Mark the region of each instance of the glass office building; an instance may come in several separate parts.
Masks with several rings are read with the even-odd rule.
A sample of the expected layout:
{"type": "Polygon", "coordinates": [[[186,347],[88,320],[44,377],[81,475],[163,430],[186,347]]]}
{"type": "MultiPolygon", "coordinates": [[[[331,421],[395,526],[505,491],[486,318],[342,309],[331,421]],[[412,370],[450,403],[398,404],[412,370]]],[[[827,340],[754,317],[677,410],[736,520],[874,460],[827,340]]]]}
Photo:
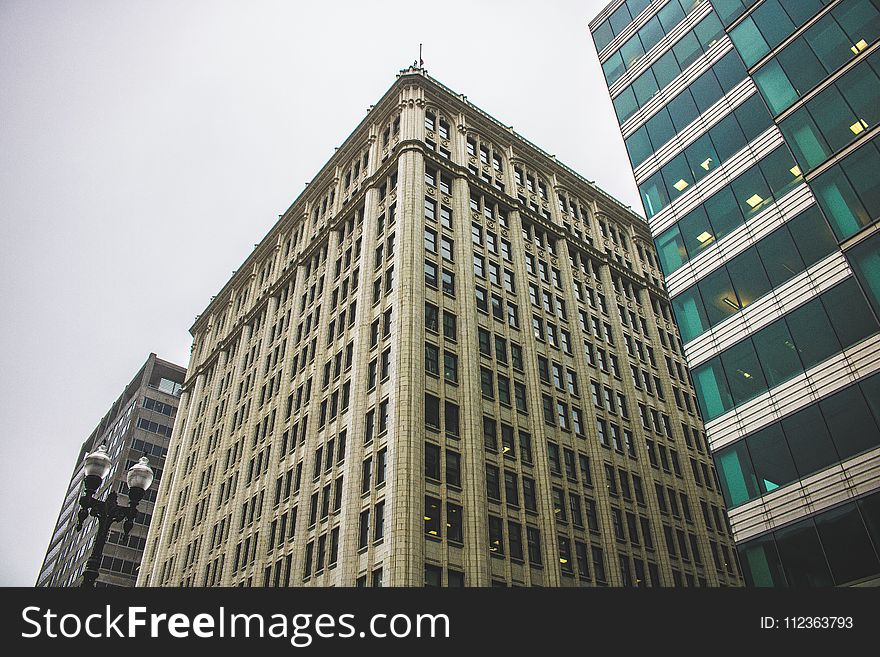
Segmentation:
{"type": "Polygon", "coordinates": [[[880,127],[880,0],[629,0],[611,2],[590,25],[671,300],[730,518],[746,583],[755,586],[820,586],[880,584],[880,252],[880,127]]]}

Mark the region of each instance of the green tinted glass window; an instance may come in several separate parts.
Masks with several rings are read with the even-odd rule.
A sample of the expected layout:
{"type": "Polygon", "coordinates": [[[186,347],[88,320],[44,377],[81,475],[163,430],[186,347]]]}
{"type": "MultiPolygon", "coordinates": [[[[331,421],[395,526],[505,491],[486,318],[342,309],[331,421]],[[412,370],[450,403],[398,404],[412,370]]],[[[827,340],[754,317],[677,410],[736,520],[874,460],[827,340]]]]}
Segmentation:
{"type": "Polygon", "coordinates": [[[634,19],[650,4],[650,0],[627,0],[626,4],[630,11],[630,13],[634,19]]]}
{"type": "Polygon", "coordinates": [[[840,345],[822,306],[819,299],[815,299],[788,313],[785,318],[786,322],[793,337],[805,369],[808,369],[832,355],[840,351],[840,345]]]}
{"type": "Polygon", "coordinates": [[[613,104],[618,121],[621,124],[636,112],[639,106],[636,101],[632,86],[628,87],[613,100],[613,104]]]}
{"type": "Polygon", "coordinates": [[[722,89],[730,90],[737,84],[746,77],[747,73],[740,57],[736,52],[731,52],[723,56],[721,60],[712,67],[712,69],[722,89]]]}
{"type": "Polygon", "coordinates": [[[687,253],[677,225],[672,227],[660,235],[655,241],[656,246],[661,266],[665,275],[668,275],[680,268],[688,259],[687,253]]]}
{"type": "Polygon", "coordinates": [[[841,239],[848,237],[858,231],[861,227],[870,223],[869,215],[856,194],[840,166],[835,166],[814,179],[811,186],[824,213],[829,220],[836,235],[841,239]]]}
{"type": "Polygon", "coordinates": [[[643,126],[626,140],[625,144],[630,158],[633,169],[653,153],[653,149],[648,136],[646,127],[643,126]]]}
{"type": "Polygon", "coordinates": [[[666,189],[660,171],[649,178],[646,182],[639,186],[640,192],[647,217],[651,217],[661,210],[669,203],[669,199],[666,193],[666,189]]]}
{"type": "Polygon", "coordinates": [[[833,13],[843,30],[854,43],[863,38],[870,42],[880,34],[880,8],[874,0],[851,0],[847,2],[843,2],[840,7],[836,8],[833,13]]]}
{"type": "Polygon", "coordinates": [[[600,52],[610,43],[614,36],[610,23],[605,20],[593,33],[593,37],[597,52],[600,52]]]}
{"type": "Polygon", "coordinates": [[[774,115],[780,113],[797,99],[798,94],[778,61],[774,59],[768,62],[753,74],[753,79],[774,115]]]}
{"type": "Polygon", "coordinates": [[[683,70],[695,61],[703,52],[699,42],[694,33],[690,32],[683,37],[673,46],[672,50],[681,70],[683,70]]]}
{"type": "Polygon", "coordinates": [[[803,372],[803,366],[798,355],[794,340],[785,321],[776,321],[754,334],[752,339],[762,365],[769,386],[773,387],[803,372]]]}
{"type": "Polygon", "coordinates": [[[796,26],[802,25],[819,12],[821,8],[829,3],[829,0],[781,0],[781,4],[796,26]]]}
{"type": "Polygon", "coordinates": [[[669,113],[676,131],[680,131],[697,118],[699,113],[692,97],[691,93],[683,92],[671,101],[668,105],[669,113]]]}
{"type": "Polygon", "coordinates": [[[874,575],[880,570],[880,564],[856,504],[850,503],[816,515],[815,522],[825,555],[830,566],[835,584],[842,585],[874,575]]]}
{"type": "Polygon", "coordinates": [[[690,85],[690,91],[693,97],[697,107],[700,112],[704,111],[718,100],[726,91],[722,89],[716,77],[710,72],[701,76],[690,85]]]}
{"type": "Polygon", "coordinates": [[[699,281],[698,286],[703,299],[706,315],[711,327],[723,321],[738,311],[739,307],[732,283],[725,267],[721,267],[709,274],[699,281]]]}
{"type": "Polygon", "coordinates": [[[758,166],[754,166],[739,176],[731,185],[734,196],[742,214],[747,220],[765,208],[772,200],[772,194],[758,166]]]}
{"type": "Polygon", "coordinates": [[[826,71],[822,64],[804,39],[797,39],[780,52],[776,59],[782,67],[799,97],[808,92],[820,81],[825,77],[826,71]]]}
{"type": "MultiPolygon", "coordinates": [[[[782,147],[777,149],[763,159],[759,166],[770,189],[771,194],[774,199],[778,199],[803,181],[802,176],[787,148],[782,147]]],[[[747,199],[747,205],[752,203],[747,199]]]]}
{"type": "Polygon", "coordinates": [[[838,462],[839,458],[822,416],[817,406],[813,405],[782,420],[781,425],[786,436],[795,465],[801,478],[825,468],[830,464],[838,462]]]}
{"type": "Polygon", "coordinates": [[[845,349],[877,332],[877,322],[861,291],[860,287],[853,278],[849,278],[823,294],[821,298],[823,305],[842,346],[845,349]]]}
{"type": "Polygon", "coordinates": [[[721,358],[727,377],[729,387],[734,401],[734,405],[738,405],[755,397],[767,390],[767,385],[751,339],[746,339],[734,345],[722,352],[721,358]]]}
{"type": "MultiPolygon", "coordinates": [[[[880,78],[875,70],[866,62],[857,66],[841,78],[836,85],[859,121],[865,122],[860,127],[850,123],[847,127],[852,133],[858,134],[864,129],[869,129],[880,123],[880,78]]],[[[851,133],[847,138],[853,138],[851,133]]],[[[875,65],[880,64],[880,59],[875,65]]]]}
{"type": "Polygon", "coordinates": [[[803,271],[805,267],[787,226],[783,226],[759,241],[756,246],[771,286],[775,287],[803,271]]]}
{"type": "Polygon", "coordinates": [[[667,33],[676,27],[685,16],[685,14],[678,2],[670,2],[658,12],[658,17],[664,29],[667,33]]]}
{"type": "Polygon", "coordinates": [[[837,249],[837,241],[818,207],[814,205],[793,219],[788,222],[788,228],[797,246],[798,251],[807,268],[822,259],[833,251],[837,249]]]}
{"type": "Polygon", "coordinates": [[[710,327],[697,286],[693,286],[672,299],[672,306],[683,342],[688,342],[699,335],[710,327]]]}
{"type": "Polygon", "coordinates": [[[821,587],[834,585],[812,519],[808,519],[777,531],[774,534],[780,558],[789,586],[794,587],[821,587]]]}
{"type": "Polygon", "coordinates": [[[756,249],[748,249],[730,261],[727,266],[735,290],[739,299],[739,307],[745,308],[771,290],[771,286],[758,253],[756,249]]]}
{"type": "Polygon", "coordinates": [[[631,68],[636,61],[646,54],[638,35],[634,35],[623,44],[620,49],[620,53],[624,63],[624,65],[627,69],[631,68]]]}
{"type": "Polygon", "coordinates": [[[718,466],[717,470],[722,487],[722,492],[728,507],[735,507],[759,496],[757,481],[746,446],[742,440],[733,445],[720,451],[715,458],[718,466]]]}
{"type": "Polygon", "coordinates": [[[656,95],[659,90],[658,84],[650,70],[642,74],[633,82],[631,86],[635,96],[637,103],[639,107],[643,106],[652,98],[656,95]]]}
{"type": "Polygon", "coordinates": [[[653,16],[638,32],[639,37],[645,50],[649,50],[661,40],[665,34],[657,16],[653,16]]]}
{"type": "Polygon", "coordinates": [[[743,543],[738,549],[744,579],[748,587],[783,587],[787,584],[774,539],[770,536],[743,543]]]}
{"type": "Polygon", "coordinates": [[[743,223],[743,215],[734,196],[734,191],[729,187],[725,187],[707,200],[704,204],[705,212],[707,213],[717,239],[729,233],[743,223]]]}
{"type": "Polygon", "coordinates": [[[770,49],[768,44],[760,30],[757,27],[753,18],[750,15],[730,32],[730,37],[747,66],[751,66],[760,60],[770,49]]]}
{"type": "Polygon", "coordinates": [[[806,107],[802,107],[781,122],[779,127],[803,171],[808,171],[825,161],[832,152],[806,107]]]}
{"type": "Polygon", "coordinates": [[[798,475],[783,432],[779,424],[775,423],[771,426],[749,435],[746,441],[753,463],[760,494],[769,493],[780,487],[797,480],[798,475]]]}
{"type": "Polygon", "coordinates": [[[608,21],[615,35],[618,34],[632,21],[632,17],[626,4],[623,4],[612,13],[608,21]]]}
{"type": "Polygon", "coordinates": [[[766,0],[756,8],[752,15],[757,22],[771,47],[774,47],[780,43],[790,34],[795,30],[795,26],[788,14],[782,8],[778,0],[766,0]]]}
{"type": "Polygon", "coordinates": [[[619,51],[612,53],[611,57],[602,64],[602,68],[606,78],[607,83],[610,87],[625,71],[622,58],[619,51]]]}
{"type": "Polygon", "coordinates": [[[688,164],[685,155],[681,153],[663,167],[662,172],[670,202],[675,200],[691,186],[695,183],[694,177],[688,164]]]}
{"type": "Polygon", "coordinates": [[[880,316],[880,233],[870,238],[861,242],[846,252],[852,268],[876,313],[880,316]]]}
{"type": "Polygon", "coordinates": [[[880,494],[874,494],[857,501],[857,505],[861,513],[869,533],[875,546],[880,544],[880,494]]]}
{"type": "Polygon", "coordinates": [[[694,33],[703,50],[705,50],[712,46],[724,33],[723,27],[716,14],[710,12],[694,29],[694,33]]]}
{"type": "Polygon", "coordinates": [[[715,126],[711,129],[710,134],[714,145],[719,155],[720,161],[725,161],[731,156],[745,146],[748,142],[742,131],[739,123],[736,117],[732,113],[723,119],[715,126]]]}
{"type": "Polygon", "coordinates": [[[880,215],[880,175],[876,175],[880,169],[880,141],[875,137],[872,141],[862,146],[846,158],[841,164],[864,209],[863,225],[876,220],[880,215]]]}
{"type": "Polygon", "coordinates": [[[716,357],[692,371],[698,403],[704,420],[708,421],[722,414],[733,407],[733,400],[721,365],[720,358],[716,357]]]}
{"type": "Polygon", "coordinates": [[[719,164],[719,157],[714,148],[711,140],[708,135],[703,135],[685,150],[685,156],[697,182],[717,168],[719,164]]]}
{"type": "Polygon", "coordinates": [[[663,55],[653,64],[651,68],[656,78],[657,85],[662,88],[669,84],[680,72],[678,64],[671,50],[663,55]]]}
{"type": "Polygon", "coordinates": [[[773,124],[772,118],[767,109],[759,94],[754,94],[743,102],[735,111],[736,118],[745,136],[746,141],[750,142],[773,124]]]}
{"type": "Polygon", "coordinates": [[[646,127],[652,144],[655,150],[659,148],[675,135],[675,129],[669,116],[668,112],[664,109],[647,122],[646,127]]]}
{"type": "Polygon", "coordinates": [[[683,217],[678,223],[682,238],[690,258],[695,257],[714,242],[715,236],[712,226],[710,224],[703,206],[699,206],[683,217]]]}
{"type": "Polygon", "coordinates": [[[852,386],[821,401],[820,408],[826,422],[840,459],[844,460],[853,456],[874,448],[880,443],[880,433],[861,391],[858,386],[852,386]]]}
{"type": "MultiPolygon", "coordinates": [[[[825,72],[832,72],[851,58],[853,54],[850,49],[853,45],[831,13],[823,17],[804,34],[802,41],[806,41],[814,52],[823,66],[825,72]]],[[[824,77],[820,75],[815,81],[824,77]]]]}
{"type": "Polygon", "coordinates": [[[807,106],[812,117],[829,146],[831,152],[837,151],[855,138],[854,130],[863,131],[864,127],[859,123],[860,119],[855,116],[841,93],[836,86],[832,85],[821,92],[809,102],[807,106]]]}

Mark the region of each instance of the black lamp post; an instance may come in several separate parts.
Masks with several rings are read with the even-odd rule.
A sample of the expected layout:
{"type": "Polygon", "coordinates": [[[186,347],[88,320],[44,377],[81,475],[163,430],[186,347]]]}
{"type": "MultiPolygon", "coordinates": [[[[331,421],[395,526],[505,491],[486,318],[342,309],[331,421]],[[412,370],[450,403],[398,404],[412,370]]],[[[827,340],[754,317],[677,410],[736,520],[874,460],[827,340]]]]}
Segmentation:
{"type": "Polygon", "coordinates": [[[129,469],[126,475],[129,503],[128,507],[122,507],[117,504],[117,494],[113,491],[108,492],[104,501],[94,497],[104,478],[111,469],[111,461],[105,445],[101,445],[85,458],[84,467],[85,472],[84,491],[79,501],[81,508],[78,513],[77,532],[81,529],[84,522],[90,515],[98,519],[98,529],[91,553],[82,576],[81,588],[94,588],[98,576],[104,548],[111,527],[114,522],[124,521],[123,530],[126,537],[133,526],[138,504],[152,484],[154,474],[148,464],[148,459],[143,457],[129,469]]]}

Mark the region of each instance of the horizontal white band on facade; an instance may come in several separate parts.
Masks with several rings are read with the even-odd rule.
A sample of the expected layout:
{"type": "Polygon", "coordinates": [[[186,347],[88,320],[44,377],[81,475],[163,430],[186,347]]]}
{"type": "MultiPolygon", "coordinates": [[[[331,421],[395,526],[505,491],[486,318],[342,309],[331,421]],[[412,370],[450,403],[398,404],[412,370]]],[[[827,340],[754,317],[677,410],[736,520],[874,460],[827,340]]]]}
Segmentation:
{"type": "Polygon", "coordinates": [[[880,335],[874,335],[831,357],[786,382],[706,423],[705,428],[710,448],[714,452],[807,406],[864,378],[880,371],[880,335]]]}
{"type": "Polygon", "coordinates": [[[757,301],[686,344],[684,348],[688,365],[692,370],[739,341],[747,334],[753,334],[788,313],[826,291],[853,274],[842,251],[836,251],[803,272],[769,292],[757,301]]]}
{"type": "Polygon", "coordinates": [[[734,47],[729,37],[725,34],[702,55],[694,62],[677,76],[622,124],[620,130],[625,140],[682,91],[693,83],[696,79],[710,68],[734,47]]]}
{"type": "Polygon", "coordinates": [[[751,78],[745,78],[720,99],[658,149],[634,170],[636,181],[639,185],[652,175],[707,132],[757,91],[757,88],[751,78]]]}
{"type": "Polygon", "coordinates": [[[704,18],[714,10],[709,2],[704,2],[702,6],[693,11],[688,15],[647,52],[638,59],[635,65],[630,68],[609,87],[609,94],[614,98],[654,63],[704,18]]]}
{"type": "Polygon", "coordinates": [[[749,248],[782,225],[814,204],[815,198],[807,183],[802,183],[747,222],[716,241],[696,257],[671,274],[665,280],[669,297],[675,296],[749,248]]]}
{"type": "Polygon", "coordinates": [[[731,156],[724,164],[701,180],[648,220],[650,230],[655,237],[674,224],[692,210],[696,208],[721,189],[729,184],[748,169],[785,142],[783,136],[774,124],[751,142],[731,156]]]}
{"type": "Polygon", "coordinates": [[[876,490],[880,484],[880,448],[876,448],[813,474],[733,509],[728,512],[734,539],[738,544],[780,527],[876,490]]]}
{"type": "MultiPolygon", "coordinates": [[[[611,40],[607,46],[598,53],[599,59],[602,63],[640,29],[670,1],[668,0],[652,0],[650,4],[622,31],[611,40]]],[[[624,2],[616,3],[614,9],[608,12],[607,17],[620,5],[624,2]]],[[[597,25],[603,21],[599,21],[597,25]]]]}

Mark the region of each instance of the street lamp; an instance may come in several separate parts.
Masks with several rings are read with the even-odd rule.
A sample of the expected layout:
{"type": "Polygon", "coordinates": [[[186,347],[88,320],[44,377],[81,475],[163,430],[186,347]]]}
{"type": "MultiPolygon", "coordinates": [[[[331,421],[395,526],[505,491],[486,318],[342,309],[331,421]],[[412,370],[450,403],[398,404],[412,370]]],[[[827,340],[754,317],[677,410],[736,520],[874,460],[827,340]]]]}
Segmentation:
{"type": "Polygon", "coordinates": [[[126,538],[132,528],[138,505],[151,485],[154,477],[147,458],[143,457],[127,471],[126,478],[128,489],[129,505],[123,508],[117,504],[117,494],[113,491],[108,492],[104,500],[98,500],[94,496],[111,467],[111,460],[103,443],[93,452],[86,456],[84,463],[85,480],[83,494],[79,501],[80,507],[76,531],[81,530],[83,523],[90,515],[98,519],[98,529],[91,554],[87,562],[82,578],[81,587],[94,588],[99,572],[104,547],[111,527],[114,522],[124,521],[123,530],[126,538]]]}

